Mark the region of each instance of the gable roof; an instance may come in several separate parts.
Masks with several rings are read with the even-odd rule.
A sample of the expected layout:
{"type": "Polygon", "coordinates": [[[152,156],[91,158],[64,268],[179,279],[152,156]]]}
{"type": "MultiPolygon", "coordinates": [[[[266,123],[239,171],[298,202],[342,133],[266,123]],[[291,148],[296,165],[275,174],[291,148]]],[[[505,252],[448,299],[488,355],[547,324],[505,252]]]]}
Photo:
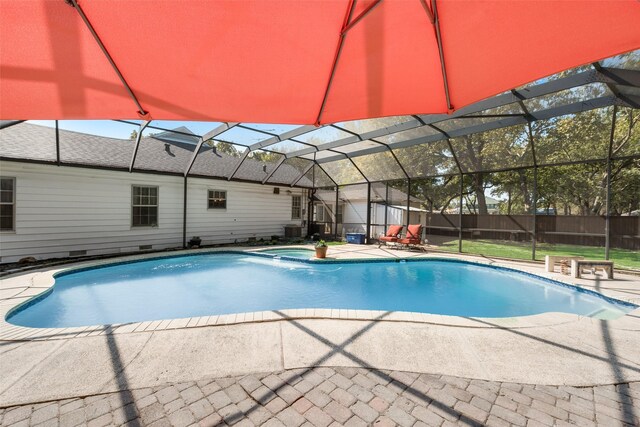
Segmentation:
{"type": "Polygon", "coordinates": [[[174,142],[180,142],[192,144],[197,144],[199,140],[199,137],[191,131],[191,130],[184,126],[179,127],[172,130],[174,131],[166,131],[158,133],[152,135],[153,138],[165,141],[174,142]],[[186,134],[194,135],[192,136],[184,135],[186,134]]]}

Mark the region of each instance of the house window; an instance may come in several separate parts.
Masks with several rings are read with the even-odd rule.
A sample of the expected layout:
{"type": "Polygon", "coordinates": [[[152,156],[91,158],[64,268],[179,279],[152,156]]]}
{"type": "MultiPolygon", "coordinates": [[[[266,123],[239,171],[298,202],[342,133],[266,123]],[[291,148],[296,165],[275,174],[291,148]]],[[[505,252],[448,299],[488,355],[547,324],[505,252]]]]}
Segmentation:
{"type": "Polygon", "coordinates": [[[226,209],[226,191],[214,190],[208,190],[208,209],[226,209]]]}
{"type": "Polygon", "coordinates": [[[318,203],[314,204],[315,209],[314,211],[313,220],[317,222],[324,222],[325,211],[323,206],[322,203],[318,203]]]}
{"type": "Polygon", "coordinates": [[[157,226],[158,222],[158,187],[152,186],[132,186],[132,226],[157,226]]]}
{"type": "Polygon", "coordinates": [[[322,203],[317,203],[316,205],[315,203],[314,221],[319,222],[330,222],[330,215],[328,211],[322,203]]]}
{"type": "Polygon", "coordinates": [[[15,223],[15,178],[0,178],[0,231],[13,231],[15,223]]]}
{"type": "Polygon", "coordinates": [[[302,219],[302,214],[301,210],[302,202],[302,197],[298,195],[294,196],[292,196],[292,216],[291,214],[292,219],[302,219]]]}

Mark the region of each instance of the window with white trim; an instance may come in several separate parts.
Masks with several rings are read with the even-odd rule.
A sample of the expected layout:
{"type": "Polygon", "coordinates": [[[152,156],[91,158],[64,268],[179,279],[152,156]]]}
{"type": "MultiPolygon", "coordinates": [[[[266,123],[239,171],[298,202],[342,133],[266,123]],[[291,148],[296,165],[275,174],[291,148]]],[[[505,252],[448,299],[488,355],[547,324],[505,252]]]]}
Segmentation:
{"type": "Polygon", "coordinates": [[[158,222],[158,186],[144,186],[134,185],[132,188],[132,226],[136,227],[157,226],[158,222]]]}
{"type": "Polygon", "coordinates": [[[291,218],[294,219],[302,219],[302,197],[299,195],[296,195],[292,196],[292,211],[291,218]]]}
{"type": "Polygon", "coordinates": [[[226,209],[227,196],[226,191],[218,190],[208,190],[208,209],[226,209]]]}
{"type": "Polygon", "coordinates": [[[321,202],[319,203],[315,203],[314,206],[314,221],[317,222],[331,222],[331,217],[330,213],[325,205],[321,202]]]}
{"type": "Polygon", "coordinates": [[[2,177],[0,180],[0,231],[15,231],[15,178],[8,178],[2,177]]]}

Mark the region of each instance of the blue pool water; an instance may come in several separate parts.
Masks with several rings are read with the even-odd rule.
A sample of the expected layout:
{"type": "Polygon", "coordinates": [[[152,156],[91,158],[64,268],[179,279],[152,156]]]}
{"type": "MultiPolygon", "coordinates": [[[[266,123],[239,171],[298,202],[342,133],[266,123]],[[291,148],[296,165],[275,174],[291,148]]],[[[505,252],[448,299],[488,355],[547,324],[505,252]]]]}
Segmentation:
{"type": "Polygon", "coordinates": [[[247,254],[225,253],[155,259],[96,268],[59,275],[50,294],[9,313],[7,321],[14,324],[33,327],[65,327],[119,323],[292,308],[341,308],[420,312],[449,315],[480,317],[512,317],[555,311],[610,318],[620,316],[634,308],[594,294],[514,271],[449,260],[428,260],[413,262],[386,261],[369,263],[299,262],[247,254]]]}
{"type": "Polygon", "coordinates": [[[309,259],[315,257],[315,250],[310,249],[296,248],[283,248],[279,249],[271,249],[258,251],[257,253],[268,254],[276,256],[281,256],[297,258],[304,259],[309,259]]]}

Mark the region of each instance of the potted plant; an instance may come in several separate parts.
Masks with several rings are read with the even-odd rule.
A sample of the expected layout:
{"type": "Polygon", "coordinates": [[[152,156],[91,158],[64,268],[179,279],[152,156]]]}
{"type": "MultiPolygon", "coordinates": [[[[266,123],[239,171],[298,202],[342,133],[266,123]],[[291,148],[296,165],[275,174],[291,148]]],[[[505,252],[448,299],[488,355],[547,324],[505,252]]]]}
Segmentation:
{"type": "Polygon", "coordinates": [[[315,245],[316,258],[326,258],[328,247],[325,241],[323,240],[319,240],[315,245]]]}
{"type": "Polygon", "coordinates": [[[200,246],[201,244],[201,240],[199,236],[193,236],[189,242],[189,246],[192,248],[196,248],[200,246]]]}

